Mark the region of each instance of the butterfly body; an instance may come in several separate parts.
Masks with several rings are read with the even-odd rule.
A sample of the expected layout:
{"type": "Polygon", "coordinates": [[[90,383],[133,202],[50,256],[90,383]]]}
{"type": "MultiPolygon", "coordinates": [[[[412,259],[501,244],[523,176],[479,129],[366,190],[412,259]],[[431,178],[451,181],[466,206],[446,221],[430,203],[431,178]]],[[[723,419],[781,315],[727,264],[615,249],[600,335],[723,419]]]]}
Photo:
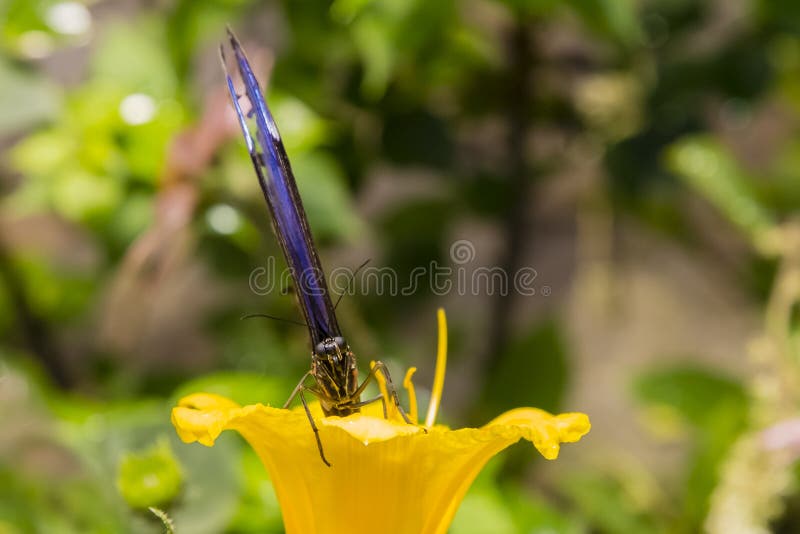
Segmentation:
{"type": "Polygon", "coordinates": [[[328,415],[346,416],[359,411],[360,396],[356,392],[358,388],[358,375],[356,358],[343,337],[327,338],[318,344],[312,353],[311,374],[315,379],[323,412],[328,415]]]}

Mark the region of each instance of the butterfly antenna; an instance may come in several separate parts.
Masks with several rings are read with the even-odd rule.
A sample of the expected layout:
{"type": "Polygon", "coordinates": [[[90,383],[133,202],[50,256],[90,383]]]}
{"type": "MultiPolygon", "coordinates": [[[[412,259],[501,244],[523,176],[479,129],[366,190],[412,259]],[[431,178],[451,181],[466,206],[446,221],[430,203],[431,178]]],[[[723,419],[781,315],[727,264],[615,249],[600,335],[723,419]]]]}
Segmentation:
{"type": "Polygon", "coordinates": [[[345,294],[349,293],[352,284],[359,271],[365,267],[371,260],[371,258],[364,261],[351,275],[346,288],[346,291],[339,295],[334,306],[334,310],[336,310],[340,302],[345,294]]]}
{"type": "Polygon", "coordinates": [[[241,320],[259,317],[262,318],[266,318],[278,321],[307,327],[308,325],[304,322],[297,321],[290,319],[283,318],[261,313],[254,313],[252,314],[247,314],[241,317],[241,320]]]}

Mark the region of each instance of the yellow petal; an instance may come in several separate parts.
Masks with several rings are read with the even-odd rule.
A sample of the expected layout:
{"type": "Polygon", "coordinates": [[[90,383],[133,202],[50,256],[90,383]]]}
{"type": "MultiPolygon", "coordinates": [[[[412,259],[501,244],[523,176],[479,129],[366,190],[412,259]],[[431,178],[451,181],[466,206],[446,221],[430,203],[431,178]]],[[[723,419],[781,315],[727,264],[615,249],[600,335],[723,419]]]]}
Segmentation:
{"type": "Polygon", "coordinates": [[[576,442],[590,430],[591,426],[588,415],[576,412],[554,415],[542,410],[534,408],[517,408],[500,415],[483,428],[501,428],[513,433],[518,433],[520,437],[532,442],[539,452],[547,459],[556,459],[560,450],[560,443],[576,442]]]}
{"type": "Polygon", "coordinates": [[[286,410],[267,407],[260,404],[242,407],[217,395],[195,394],[181,400],[172,413],[172,421],[182,439],[210,445],[223,429],[233,429],[241,433],[258,454],[271,476],[282,509],[285,529],[288,534],[372,534],[378,532],[389,534],[444,534],[469,486],[487,461],[495,454],[521,438],[530,440],[548,458],[556,457],[560,442],[577,440],[590,429],[588,418],[582,414],[551,415],[540,410],[526,408],[509,411],[481,429],[450,430],[441,426],[430,428],[426,434],[420,427],[382,418],[380,406],[369,405],[362,413],[343,418],[333,417],[323,418],[317,402],[311,406],[330,467],[321,461],[308,420],[302,408],[286,410]]]}
{"type": "Polygon", "coordinates": [[[224,397],[218,395],[205,393],[196,393],[183,398],[179,401],[179,405],[172,410],[171,419],[180,438],[187,443],[197,441],[206,446],[211,446],[219,435],[227,426],[231,411],[236,410],[240,408],[238,404],[224,397]]]}

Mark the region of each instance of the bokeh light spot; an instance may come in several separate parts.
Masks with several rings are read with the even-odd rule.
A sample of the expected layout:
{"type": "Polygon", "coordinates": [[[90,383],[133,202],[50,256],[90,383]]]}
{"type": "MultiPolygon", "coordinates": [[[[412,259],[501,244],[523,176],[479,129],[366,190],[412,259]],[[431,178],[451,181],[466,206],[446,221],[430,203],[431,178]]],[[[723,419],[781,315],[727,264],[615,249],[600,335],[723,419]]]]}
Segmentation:
{"type": "Polygon", "coordinates": [[[156,112],[156,105],[152,97],[141,93],[134,93],[124,98],[120,104],[119,109],[120,115],[125,122],[132,125],[137,125],[144,124],[152,120],[156,112]]]}
{"type": "Polygon", "coordinates": [[[210,228],[214,231],[220,234],[229,235],[234,233],[241,227],[241,218],[234,208],[226,204],[217,204],[209,209],[206,214],[206,220],[210,228]]]}
{"type": "Polygon", "coordinates": [[[22,33],[18,41],[18,45],[20,52],[29,58],[34,59],[42,58],[48,56],[53,50],[53,38],[47,32],[35,30],[22,33]]]}
{"type": "Polygon", "coordinates": [[[49,27],[59,33],[67,35],[81,35],[87,32],[91,28],[92,22],[91,15],[88,9],[82,3],[69,1],[55,4],[47,11],[45,19],[49,27]]]}

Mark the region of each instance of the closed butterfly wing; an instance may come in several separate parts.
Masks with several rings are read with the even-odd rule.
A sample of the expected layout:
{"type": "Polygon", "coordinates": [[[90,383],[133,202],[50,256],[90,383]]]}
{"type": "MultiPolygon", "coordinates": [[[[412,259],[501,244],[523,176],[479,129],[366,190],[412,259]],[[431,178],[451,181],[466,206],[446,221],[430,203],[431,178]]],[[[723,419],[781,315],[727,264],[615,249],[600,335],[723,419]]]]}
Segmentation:
{"type": "Polygon", "coordinates": [[[221,53],[231,96],[260,185],[268,204],[274,230],[294,280],[297,297],[308,326],[313,348],[326,339],[341,337],[340,331],[319,258],[314,245],[306,216],[286,152],[276,125],[267,106],[256,78],[240,44],[230,30],[228,34],[236,65],[245,89],[244,95],[237,95],[233,80],[227,67],[223,49],[221,53]],[[240,100],[245,97],[249,100],[250,110],[245,113],[240,100]],[[250,123],[254,124],[255,134],[251,133],[250,123]]]}

